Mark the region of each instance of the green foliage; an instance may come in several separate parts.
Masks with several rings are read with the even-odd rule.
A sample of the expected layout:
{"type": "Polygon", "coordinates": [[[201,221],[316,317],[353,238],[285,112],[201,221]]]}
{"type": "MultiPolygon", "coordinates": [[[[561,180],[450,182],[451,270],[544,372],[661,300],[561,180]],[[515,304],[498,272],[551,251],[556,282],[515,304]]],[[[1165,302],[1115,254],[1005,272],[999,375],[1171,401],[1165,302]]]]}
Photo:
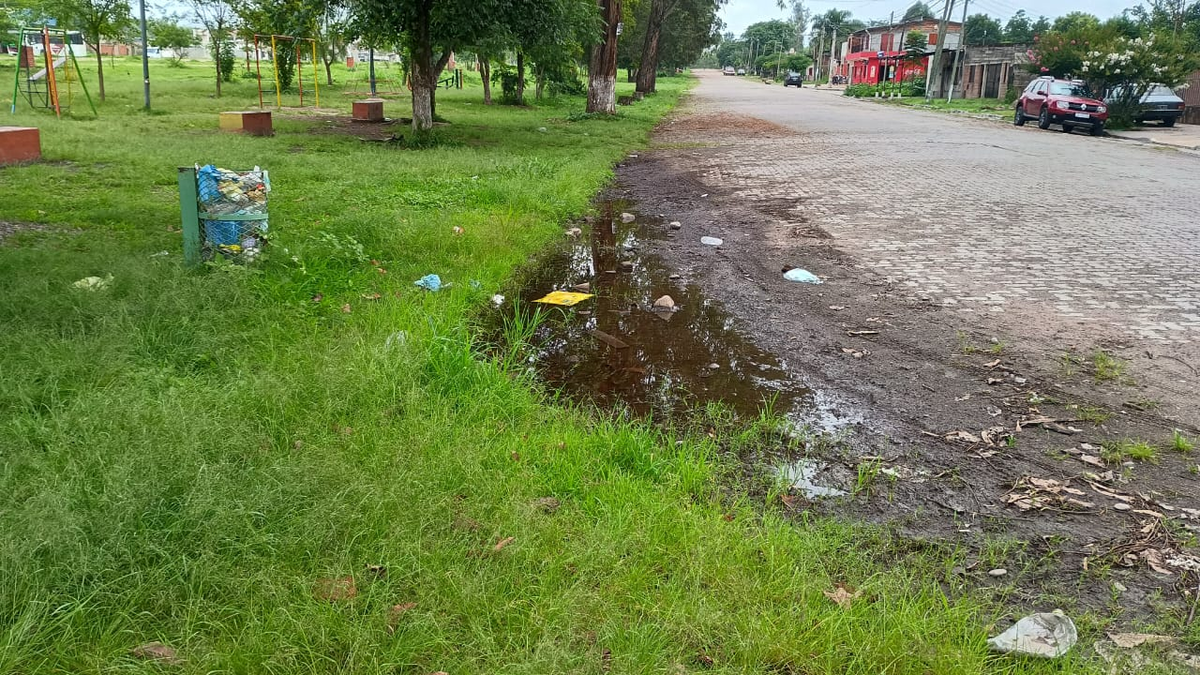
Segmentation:
{"type": "Polygon", "coordinates": [[[1078,11],[1074,11],[1054,19],[1052,27],[1053,31],[1059,33],[1071,33],[1075,32],[1086,33],[1094,31],[1100,27],[1101,21],[1094,15],[1086,12],[1078,11]]]}
{"type": "Polygon", "coordinates": [[[177,18],[169,17],[148,21],[149,42],[152,46],[171,51],[172,55],[172,62],[178,65],[182,59],[185,49],[199,43],[191,30],[179,24],[177,18]]]}
{"type": "Polygon", "coordinates": [[[497,67],[492,69],[492,79],[493,83],[500,84],[502,93],[500,99],[501,102],[507,105],[517,105],[522,103],[518,94],[518,90],[520,82],[519,76],[515,69],[507,66],[497,67]]]}
{"type": "Polygon", "coordinates": [[[906,22],[909,21],[918,21],[922,19],[934,17],[934,10],[926,3],[922,1],[918,1],[913,4],[905,11],[901,20],[906,22]]]}
{"type": "Polygon", "coordinates": [[[1158,449],[1152,444],[1143,440],[1126,439],[1118,441],[1110,441],[1103,443],[1100,455],[1104,461],[1114,464],[1129,460],[1157,462],[1158,458],[1158,449]]]}
{"type": "Polygon", "coordinates": [[[913,30],[906,33],[904,47],[905,53],[905,59],[911,63],[919,62],[924,56],[928,43],[927,35],[923,32],[918,30],[913,30]]]}
{"type": "Polygon", "coordinates": [[[1004,40],[1010,43],[1019,44],[1030,44],[1033,40],[1034,32],[1032,22],[1024,10],[1019,10],[1010,17],[1004,28],[1004,40]]]}
{"type": "Polygon", "coordinates": [[[972,46],[989,46],[996,45],[1004,40],[1004,31],[999,21],[985,14],[976,14],[968,17],[965,26],[965,36],[966,44],[972,46]]]}
{"type": "Polygon", "coordinates": [[[1176,429],[1173,433],[1171,444],[1171,449],[1177,452],[1186,454],[1192,452],[1196,445],[1184,435],[1180,430],[1176,429]]]}
{"type": "MultiPolygon", "coordinates": [[[[891,81],[879,84],[869,84],[861,83],[849,85],[844,89],[843,94],[850,97],[859,98],[873,98],[878,94],[882,96],[892,96],[898,93],[902,97],[919,97],[925,95],[925,78],[916,78],[902,81],[898,84],[891,81]]],[[[969,347],[973,351],[975,347],[969,347]]]]}
{"type": "Polygon", "coordinates": [[[1112,126],[1132,126],[1143,96],[1156,83],[1177,86],[1187,81],[1188,76],[1200,67],[1200,58],[1189,48],[1184,40],[1167,33],[1130,39],[1123,34],[1097,30],[1098,38],[1083,54],[1079,72],[1097,92],[1105,92],[1112,126]]]}

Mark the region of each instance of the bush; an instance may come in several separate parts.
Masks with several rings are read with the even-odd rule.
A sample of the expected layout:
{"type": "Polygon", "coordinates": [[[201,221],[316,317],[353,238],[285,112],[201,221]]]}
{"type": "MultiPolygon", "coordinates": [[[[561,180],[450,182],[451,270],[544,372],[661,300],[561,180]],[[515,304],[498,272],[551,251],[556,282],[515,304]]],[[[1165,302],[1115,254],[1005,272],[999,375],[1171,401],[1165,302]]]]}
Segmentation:
{"type": "Polygon", "coordinates": [[[508,105],[514,105],[519,103],[517,93],[519,78],[515,70],[506,67],[494,69],[492,75],[492,79],[494,83],[498,83],[501,87],[502,92],[501,97],[501,103],[508,105]]]}
{"type": "Polygon", "coordinates": [[[218,47],[220,55],[219,62],[219,66],[222,80],[226,82],[232,82],[234,77],[234,70],[237,58],[234,53],[234,44],[231,38],[227,36],[218,40],[214,40],[210,46],[210,51],[216,60],[218,47]]]}
{"type": "MultiPolygon", "coordinates": [[[[880,84],[874,84],[860,83],[847,86],[844,91],[844,95],[857,98],[874,97],[878,94],[888,96],[897,93],[897,85],[893,81],[880,84]]],[[[899,84],[899,94],[904,97],[914,97],[925,96],[925,81],[922,77],[903,81],[899,84]]]]}

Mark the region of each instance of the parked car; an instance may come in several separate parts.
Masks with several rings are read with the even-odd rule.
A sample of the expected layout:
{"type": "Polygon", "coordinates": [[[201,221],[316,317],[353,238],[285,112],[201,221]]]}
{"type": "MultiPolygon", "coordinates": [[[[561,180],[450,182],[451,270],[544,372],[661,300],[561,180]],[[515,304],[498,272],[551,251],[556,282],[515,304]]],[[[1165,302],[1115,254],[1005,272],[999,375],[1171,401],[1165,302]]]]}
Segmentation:
{"type": "Polygon", "coordinates": [[[742,76],[746,75],[746,70],[743,68],[738,68],[736,73],[738,76],[742,76]]]}
{"type": "MultiPolygon", "coordinates": [[[[1135,119],[1139,124],[1148,121],[1158,121],[1168,127],[1174,126],[1184,113],[1186,105],[1182,98],[1177,95],[1171,88],[1161,84],[1153,84],[1142,97],[1140,101],[1140,109],[1135,119]]],[[[1121,95],[1121,88],[1110,91],[1107,99],[1111,101],[1121,95]]]]}
{"type": "Polygon", "coordinates": [[[802,88],[803,78],[801,73],[789,71],[784,81],[784,86],[797,86],[798,88],[802,88]]]}
{"type": "Polygon", "coordinates": [[[1102,136],[1108,116],[1107,104],[1095,97],[1083,82],[1064,80],[1047,76],[1032,80],[1015,103],[1014,124],[1022,127],[1028,119],[1036,119],[1040,129],[1047,129],[1053,124],[1060,124],[1063,132],[1069,132],[1076,127],[1087,127],[1094,136],[1102,136]]]}
{"type": "Polygon", "coordinates": [[[728,76],[736,75],[736,69],[732,66],[727,66],[723,68],[723,74],[728,76]]]}

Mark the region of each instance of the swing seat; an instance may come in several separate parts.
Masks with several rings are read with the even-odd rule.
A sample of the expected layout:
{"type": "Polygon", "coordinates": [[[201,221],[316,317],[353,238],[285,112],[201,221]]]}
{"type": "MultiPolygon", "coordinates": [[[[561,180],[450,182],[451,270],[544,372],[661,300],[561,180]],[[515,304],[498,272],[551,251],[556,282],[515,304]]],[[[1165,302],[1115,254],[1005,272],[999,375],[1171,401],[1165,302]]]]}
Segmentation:
{"type": "Polygon", "coordinates": [[[41,159],[40,136],[38,128],[5,126],[0,126],[0,166],[35,161],[41,159]]]}
{"type": "Polygon", "coordinates": [[[220,112],[219,117],[219,128],[224,131],[238,132],[256,136],[273,136],[272,115],[270,111],[256,111],[238,111],[220,112]]]}

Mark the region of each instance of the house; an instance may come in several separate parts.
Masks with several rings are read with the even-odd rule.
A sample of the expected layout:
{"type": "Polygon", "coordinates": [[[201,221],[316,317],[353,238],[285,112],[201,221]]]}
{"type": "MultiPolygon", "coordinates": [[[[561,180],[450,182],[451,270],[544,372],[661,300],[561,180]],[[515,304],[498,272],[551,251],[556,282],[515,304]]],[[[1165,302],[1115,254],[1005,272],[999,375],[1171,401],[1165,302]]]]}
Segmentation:
{"type": "Polygon", "coordinates": [[[947,22],[945,36],[938,36],[938,19],[927,17],[923,19],[868,28],[852,33],[840,47],[841,57],[834,67],[834,75],[845,76],[850,84],[864,83],[873,84],[923,75],[928,66],[929,56],[941,47],[948,55],[958,48],[962,25],[958,22],[947,22]],[[926,35],[927,45],[923,57],[916,63],[906,61],[905,43],[908,33],[918,31],[926,35]]]}
{"type": "Polygon", "coordinates": [[[1025,67],[1030,61],[1027,45],[1011,45],[975,46],[967,45],[964,50],[958,81],[955,86],[956,98],[1004,98],[1009,91],[1020,92],[1035,76],[1025,67]]]}

